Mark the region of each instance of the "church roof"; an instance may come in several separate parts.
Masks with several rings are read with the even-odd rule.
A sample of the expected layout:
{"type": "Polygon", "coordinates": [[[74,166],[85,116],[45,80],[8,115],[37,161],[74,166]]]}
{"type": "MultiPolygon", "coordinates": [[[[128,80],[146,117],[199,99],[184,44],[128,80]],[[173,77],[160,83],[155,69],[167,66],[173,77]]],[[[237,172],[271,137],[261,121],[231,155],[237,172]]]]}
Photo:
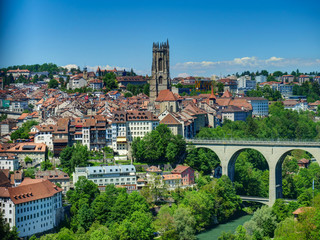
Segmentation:
{"type": "Polygon", "coordinates": [[[211,87],[211,95],[209,96],[209,100],[217,99],[216,98],[216,97],[213,90],[213,87],[211,87]]]}
{"type": "Polygon", "coordinates": [[[222,97],[227,97],[228,98],[232,97],[232,95],[229,91],[228,89],[223,93],[222,97]]]}
{"type": "Polygon", "coordinates": [[[169,113],[168,115],[163,118],[160,122],[160,124],[175,125],[180,125],[182,124],[178,121],[169,113]]]}
{"type": "Polygon", "coordinates": [[[167,89],[165,90],[161,90],[156,100],[157,102],[172,101],[177,101],[177,97],[169,90],[167,89]]]}

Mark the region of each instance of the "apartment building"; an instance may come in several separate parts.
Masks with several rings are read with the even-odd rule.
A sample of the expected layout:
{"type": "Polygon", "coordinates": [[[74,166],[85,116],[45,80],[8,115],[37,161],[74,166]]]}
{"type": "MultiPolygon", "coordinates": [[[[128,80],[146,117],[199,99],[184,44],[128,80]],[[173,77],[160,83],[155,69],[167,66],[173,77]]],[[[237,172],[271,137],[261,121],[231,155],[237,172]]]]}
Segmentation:
{"type": "Polygon", "coordinates": [[[73,184],[75,185],[79,178],[80,177],[84,177],[98,185],[99,189],[104,192],[105,186],[109,184],[113,184],[113,185],[126,187],[127,191],[132,191],[136,190],[137,179],[136,178],[136,170],[134,165],[116,165],[114,166],[110,166],[88,167],[81,167],[75,168],[75,172],[73,174],[73,184]]]}
{"type": "Polygon", "coordinates": [[[70,190],[70,178],[67,173],[64,172],[56,169],[57,170],[52,170],[40,171],[40,170],[36,172],[35,177],[37,179],[46,179],[55,184],[55,185],[59,184],[61,187],[63,191],[63,195],[64,194],[69,190],[70,190]]]}
{"type": "Polygon", "coordinates": [[[155,129],[159,124],[159,119],[150,112],[148,111],[129,110],[127,111],[118,111],[114,112],[111,125],[112,129],[112,146],[113,150],[117,152],[121,155],[126,155],[128,152],[129,142],[133,141],[134,138],[139,137],[143,137],[149,132],[155,129]]]}
{"type": "Polygon", "coordinates": [[[260,97],[246,97],[247,102],[251,104],[252,108],[252,115],[261,117],[264,116],[268,116],[268,112],[269,108],[268,100],[264,98],[260,97]]]}
{"type": "Polygon", "coordinates": [[[33,131],[35,131],[34,138],[34,142],[37,143],[42,143],[47,145],[48,149],[51,149],[49,150],[53,151],[53,132],[55,131],[56,127],[55,125],[42,125],[40,126],[35,126],[31,129],[31,133],[33,131]]]}
{"type": "Polygon", "coordinates": [[[0,210],[3,214],[3,218],[11,227],[16,226],[20,238],[28,237],[38,233],[50,230],[57,226],[63,218],[62,201],[62,189],[53,184],[49,180],[31,179],[26,178],[18,187],[0,187],[0,210]]]}
{"type": "Polygon", "coordinates": [[[32,164],[33,166],[37,165],[46,160],[47,154],[47,147],[45,144],[41,143],[23,142],[24,143],[19,143],[4,151],[8,153],[16,154],[19,160],[20,164],[24,164],[24,160],[27,156],[33,160],[32,164]]]}
{"type": "Polygon", "coordinates": [[[14,171],[19,169],[19,160],[16,154],[6,153],[0,153],[0,169],[9,169],[9,171],[14,171]]]}
{"type": "Polygon", "coordinates": [[[63,149],[69,145],[69,130],[70,120],[67,118],[60,118],[57,123],[55,131],[52,132],[53,140],[53,152],[55,157],[58,157],[60,153],[63,149]]]}

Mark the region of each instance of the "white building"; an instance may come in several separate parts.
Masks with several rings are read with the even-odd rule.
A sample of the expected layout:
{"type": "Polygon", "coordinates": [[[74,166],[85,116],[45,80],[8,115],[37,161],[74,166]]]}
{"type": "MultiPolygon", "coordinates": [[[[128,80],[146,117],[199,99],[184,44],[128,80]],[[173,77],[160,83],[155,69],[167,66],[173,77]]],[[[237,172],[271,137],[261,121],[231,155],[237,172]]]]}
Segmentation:
{"type": "Polygon", "coordinates": [[[242,89],[251,90],[256,88],[256,80],[251,80],[251,76],[246,75],[244,76],[243,76],[237,79],[238,89],[242,89]]]}
{"type": "Polygon", "coordinates": [[[138,137],[142,138],[148,133],[155,129],[159,124],[159,119],[150,112],[148,111],[141,111],[133,110],[131,111],[118,111],[114,112],[111,126],[112,128],[112,146],[113,150],[119,153],[119,155],[126,155],[128,152],[128,143],[134,140],[134,138],[138,137]]]}
{"type": "Polygon", "coordinates": [[[18,170],[19,166],[19,160],[16,154],[6,153],[0,153],[0,169],[10,169],[8,170],[13,171],[18,170]]]}
{"type": "Polygon", "coordinates": [[[26,100],[19,99],[15,99],[10,102],[9,111],[22,113],[23,111],[28,109],[28,101],[26,100]]]}
{"type": "Polygon", "coordinates": [[[20,76],[21,75],[26,77],[27,79],[30,75],[30,71],[26,69],[19,69],[19,68],[15,70],[8,70],[7,72],[7,76],[11,75],[10,74],[15,78],[20,76]]]}
{"type": "Polygon", "coordinates": [[[36,126],[39,128],[33,128],[30,130],[36,129],[38,129],[37,130],[34,137],[34,142],[37,143],[42,143],[46,145],[52,152],[53,150],[53,138],[52,134],[55,130],[56,126],[52,125],[43,125],[39,126],[36,126]]]}
{"type": "Polygon", "coordinates": [[[68,89],[72,89],[73,90],[79,88],[86,87],[88,86],[88,82],[83,78],[76,77],[74,78],[69,80],[68,89]]]}
{"type": "Polygon", "coordinates": [[[103,191],[106,185],[111,184],[118,186],[123,186],[127,188],[127,190],[131,191],[136,190],[136,186],[137,182],[136,177],[136,170],[134,165],[117,165],[113,166],[109,166],[89,167],[81,167],[75,168],[75,172],[73,174],[73,184],[75,185],[79,178],[82,176],[93,182],[98,185],[99,189],[103,191]]]}
{"type": "Polygon", "coordinates": [[[260,117],[264,116],[268,116],[269,108],[268,100],[264,98],[260,97],[246,97],[246,99],[252,106],[252,115],[256,116],[260,116],[260,117]]]}
{"type": "Polygon", "coordinates": [[[35,166],[46,160],[47,156],[47,147],[46,145],[42,143],[24,142],[22,143],[18,143],[13,146],[5,151],[7,153],[11,153],[16,154],[18,158],[21,165],[23,164],[26,157],[28,157],[32,159],[33,160],[32,165],[35,166]]]}
{"type": "Polygon", "coordinates": [[[259,82],[259,84],[267,81],[267,77],[263,75],[258,75],[260,76],[256,76],[255,79],[258,84],[259,82]]]}
{"type": "Polygon", "coordinates": [[[31,179],[26,179],[17,187],[0,187],[0,210],[2,211],[4,220],[9,223],[10,227],[16,226],[19,233],[19,237],[27,237],[39,233],[50,230],[57,226],[63,217],[62,198],[62,189],[53,184],[49,180],[31,179]]]}

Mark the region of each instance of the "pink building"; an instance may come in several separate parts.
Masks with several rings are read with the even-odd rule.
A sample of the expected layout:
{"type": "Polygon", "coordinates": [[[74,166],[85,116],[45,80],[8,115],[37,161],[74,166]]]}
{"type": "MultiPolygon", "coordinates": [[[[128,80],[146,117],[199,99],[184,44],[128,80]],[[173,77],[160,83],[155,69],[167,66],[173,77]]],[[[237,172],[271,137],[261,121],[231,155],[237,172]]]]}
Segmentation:
{"type": "Polygon", "coordinates": [[[194,170],[192,168],[188,166],[178,165],[175,169],[170,172],[173,174],[179,174],[181,177],[182,181],[182,185],[189,185],[194,184],[194,170]]]}

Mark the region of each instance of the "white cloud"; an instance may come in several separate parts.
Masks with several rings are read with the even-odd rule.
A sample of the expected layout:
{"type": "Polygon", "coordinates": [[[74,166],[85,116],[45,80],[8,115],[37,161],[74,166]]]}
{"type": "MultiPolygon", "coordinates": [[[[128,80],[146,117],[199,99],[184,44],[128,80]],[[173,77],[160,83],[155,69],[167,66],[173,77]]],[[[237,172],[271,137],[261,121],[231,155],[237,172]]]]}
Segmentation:
{"type": "Polygon", "coordinates": [[[71,68],[76,68],[77,70],[78,66],[79,65],[73,64],[69,64],[61,67],[66,68],[70,71],[71,68]]]}
{"type": "Polygon", "coordinates": [[[282,58],[272,57],[268,59],[267,58],[266,62],[276,61],[280,61],[284,59],[282,58]]]}
{"type": "Polygon", "coordinates": [[[273,56],[268,59],[259,59],[253,56],[254,57],[250,57],[234,58],[233,60],[221,61],[215,61],[217,62],[210,61],[192,62],[178,63],[172,67],[175,70],[188,70],[211,69],[217,69],[229,67],[256,67],[256,69],[271,66],[280,66],[278,67],[295,66],[300,67],[307,66],[319,66],[320,59],[287,59],[273,56]]]}
{"type": "Polygon", "coordinates": [[[187,73],[180,73],[179,75],[178,73],[178,77],[183,77],[183,78],[191,76],[187,73]]]}
{"type": "Polygon", "coordinates": [[[265,69],[271,71],[278,70],[287,71],[291,71],[297,69],[304,71],[313,71],[320,67],[320,59],[311,59],[289,58],[284,58],[273,56],[269,58],[265,59],[260,59],[254,56],[250,57],[245,57],[232,59],[234,60],[216,61],[208,61],[192,62],[192,61],[180,63],[175,64],[172,68],[174,72],[178,75],[187,72],[191,75],[202,73],[209,76],[215,73],[234,73],[248,70],[251,71],[255,71],[265,69]]]}
{"type": "Polygon", "coordinates": [[[101,70],[111,70],[115,68],[118,70],[121,70],[126,69],[126,71],[130,71],[132,69],[130,68],[123,67],[117,66],[111,66],[109,65],[101,66],[95,65],[97,66],[86,66],[89,72],[90,71],[94,71],[95,72],[99,66],[101,70]]]}

